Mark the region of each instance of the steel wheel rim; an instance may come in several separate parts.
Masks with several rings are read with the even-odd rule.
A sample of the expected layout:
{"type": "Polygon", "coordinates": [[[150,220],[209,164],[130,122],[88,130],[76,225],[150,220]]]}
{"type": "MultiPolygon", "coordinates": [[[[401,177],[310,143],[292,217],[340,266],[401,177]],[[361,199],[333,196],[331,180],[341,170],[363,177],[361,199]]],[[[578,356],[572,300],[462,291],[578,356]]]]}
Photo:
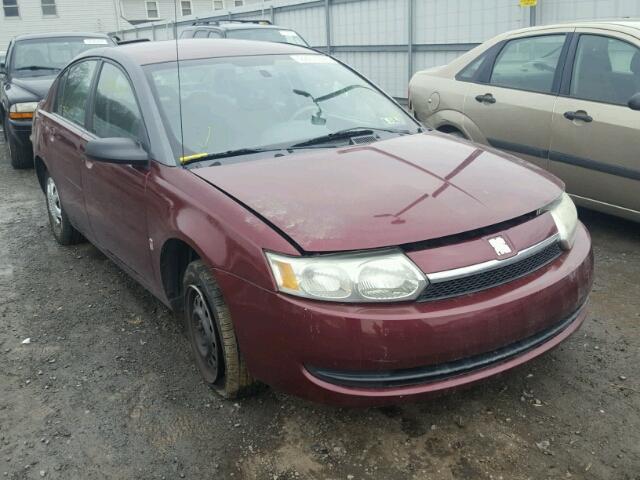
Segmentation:
{"type": "Polygon", "coordinates": [[[213,383],[219,379],[221,363],[220,354],[220,348],[218,342],[218,338],[215,327],[215,321],[204,295],[200,289],[194,285],[190,285],[188,298],[189,306],[189,317],[190,327],[192,332],[194,349],[207,381],[213,383]]]}
{"type": "Polygon", "coordinates": [[[47,204],[49,213],[51,218],[53,222],[53,227],[57,230],[61,229],[62,221],[62,210],[58,192],[57,188],[53,180],[50,176],[47,181],[47,204]]]}

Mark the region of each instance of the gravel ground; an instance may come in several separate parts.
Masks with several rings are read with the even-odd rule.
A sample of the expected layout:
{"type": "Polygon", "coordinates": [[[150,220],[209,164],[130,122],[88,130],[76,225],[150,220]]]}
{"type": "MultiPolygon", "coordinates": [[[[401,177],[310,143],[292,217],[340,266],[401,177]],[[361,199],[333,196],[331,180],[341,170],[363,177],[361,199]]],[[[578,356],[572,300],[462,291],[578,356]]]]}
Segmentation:
{"type": "Polygon", "coordinates": [[[595,213],[580,212],[595,240],[596,276],[590,317],[579,332],[557,349],[527,365],[474,388],[432,401],[390,408],[350,410],[316,405],[267,389],[254,398],[235,403],[220,400],[198,378],[187,343],[170,312],[88,243],[68,249],[57,245],[49,231],[44,205],[33,171],[14,171],[9,166],[5,145],[0,145],[0,448],[0,478],[113,479],[415,479],[640,479],[640,334],[640,226],[595,213]]]}

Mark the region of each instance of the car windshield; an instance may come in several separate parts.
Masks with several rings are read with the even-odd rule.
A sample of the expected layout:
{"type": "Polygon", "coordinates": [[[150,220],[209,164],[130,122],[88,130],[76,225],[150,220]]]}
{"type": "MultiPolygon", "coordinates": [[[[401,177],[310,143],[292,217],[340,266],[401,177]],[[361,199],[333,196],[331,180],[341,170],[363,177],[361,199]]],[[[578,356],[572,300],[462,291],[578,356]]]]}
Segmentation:
{"type": "Polygon", "coordinates": [[[63,37],[55,38],[42,38],[17,41],[12,55],[11,64],[12,75],[20,77],[50,75],[54,74],[76,56],[84,51],[98,47],[108,46],[110,42],[105,38],[63,37]]]}
{"type": "Polygon", "coordinates": [[[282,43],[286,43],[305,46],[309,45],[294,31],[285,29],[269,28],[244,28],[240,29],[234,29],[226,31],[226,38],[241,39],[282,43]]]}
{"type": "Polygon", "coordinates": [[[293,55],[264,55],[180,61],[180,90],[178,86],[178,73],[175,62],[151,65],[146,68],[170,138],[177,156],[205,153],[218,153],[241,149],[257,149],[277,145],[292,145],[348,129],[366,129],[415,133],[419,131],[419,125],[400,108],[358,75],[329,57],[318,54],[297,54],[293,55]],[[178,102],[179,90],[183,102],[178,102]]]}

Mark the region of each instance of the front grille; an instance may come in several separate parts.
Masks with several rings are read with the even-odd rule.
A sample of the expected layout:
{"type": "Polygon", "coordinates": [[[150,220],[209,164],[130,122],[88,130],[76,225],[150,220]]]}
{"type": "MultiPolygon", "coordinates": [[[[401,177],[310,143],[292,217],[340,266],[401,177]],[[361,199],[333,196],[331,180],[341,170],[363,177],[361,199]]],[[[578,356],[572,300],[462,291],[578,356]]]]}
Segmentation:
{"type": "Polygon", "coordinates": [[[529,274],[548,264],[560,256],[562,252],[560,245],[556,242],[534,254],[514,263],[465,277],[430,284],[418,298],[417,301],[430,301],[464,295],[491,288],[514,280],[529,274]]]}

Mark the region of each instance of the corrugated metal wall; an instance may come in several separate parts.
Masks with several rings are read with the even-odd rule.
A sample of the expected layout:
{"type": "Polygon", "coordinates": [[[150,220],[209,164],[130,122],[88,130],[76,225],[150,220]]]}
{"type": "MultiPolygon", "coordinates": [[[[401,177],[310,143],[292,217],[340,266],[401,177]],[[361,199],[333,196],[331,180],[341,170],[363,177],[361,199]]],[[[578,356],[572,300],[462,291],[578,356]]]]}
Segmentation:
{"type": "MultiPolygon", "coordinates": [[[[296,29],[313,46],[326,49],[337,58],[353,66],[395,97],[405,97],[409,77],[415,71],[447,63],[475,45],[502,32],[527,26],[533,23],[546,24],[581,19],[640,17],[640,0],[539,0],[535,11],[520,7],[518,0],[273,0],[266,9],[247,6],[236,9],[223,16],[211,14],[210,19],[245,18],[271,18],[276,24],[296,29]]],[[[173,34],[173,24],[168,30],[162,25],[155,26],[155,34],[147,24],[123,33],[124,38],[146,37],[160,39],[173,34]]],[[[178,23],[178,33],[181,25],[191,23],[192,19],[178,23]]]]}

